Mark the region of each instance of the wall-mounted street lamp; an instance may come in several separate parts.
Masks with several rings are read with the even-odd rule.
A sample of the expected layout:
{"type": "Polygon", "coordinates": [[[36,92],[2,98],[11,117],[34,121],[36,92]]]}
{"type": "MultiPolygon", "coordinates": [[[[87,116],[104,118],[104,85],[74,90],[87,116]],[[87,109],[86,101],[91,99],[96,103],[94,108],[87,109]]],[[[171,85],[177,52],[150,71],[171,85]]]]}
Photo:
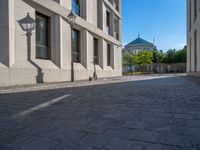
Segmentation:
{"type": "Polygon", "coordinates": [[[30,57],[31,51],[31,39],[32,31],[35,30],[35,21],[29,14],[29,13],[26,14],[28,15],[24,18],[18,21],[19,24],[22,29],[22,30],[26,32],[27,40],[28,47],[27,58],[30,62],[31,59],[31,55],[30,57]]]}
{"type": "Polygon", "coordinates": [[[30,17],[29,13],[26,14],[28,15],[24,18],[18,21],[19,25],[21,26],[22,30],[28,33],[31,33],[34,29],[35,31],[35,20],[31,17],[30,17]]]}
{"type": "Polygon", "coordinates": [[[70,24],[71,28],[71,82],[74,82],[74,58],[73,60],[74,56],[73,58],[74,53],[73,52],[73,43],[72,39],[73,33],[73,25],[75,24],[76,16],[73,12],[72,9],[71,11],[67,17],[68,23],[70,24]]]}
{"type": "Polygon", "coordinates": [[[31,64],[37,68],[37,71],[38,73],[36,77],[37,83],[41,83],[45,82],[43,80],[43,75],[42,70],[36,63],[31,60],[31,41],[32,31],[35,30],[35,21],[29,14],[29,13],[26,14],[28,15],[24,18],[18,21],[19,24],[22,29],[22,30],[26,32],[27,40],[27,59],[31,64]]]}
{"type": "Polygon", "coordinates": [[[68,22],[73,28],[74,23],[75,25],[76,16],[73,12],[72,9],[71,11],[67,17],[68,17],[68,22]]]}

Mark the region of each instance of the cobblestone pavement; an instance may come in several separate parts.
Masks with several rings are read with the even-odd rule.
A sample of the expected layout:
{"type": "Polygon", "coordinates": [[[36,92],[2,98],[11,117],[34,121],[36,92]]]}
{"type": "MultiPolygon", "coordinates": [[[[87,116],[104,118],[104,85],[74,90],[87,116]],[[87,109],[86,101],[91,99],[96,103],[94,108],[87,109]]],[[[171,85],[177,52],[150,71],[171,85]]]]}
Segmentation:
{"type": "MultiPolygon", "coordinates": [[[[67,88],[31,91],[9,93],[8,91],[4,94],[0,94],[0,150],[200,150],[200,85],[197,84],[184,77],[168,76],[140,77],[119,78],[115,82],[107,84],[101,84],[67,88]]],[[[104,83],[107,81],[101,81],[104,83]]]]}

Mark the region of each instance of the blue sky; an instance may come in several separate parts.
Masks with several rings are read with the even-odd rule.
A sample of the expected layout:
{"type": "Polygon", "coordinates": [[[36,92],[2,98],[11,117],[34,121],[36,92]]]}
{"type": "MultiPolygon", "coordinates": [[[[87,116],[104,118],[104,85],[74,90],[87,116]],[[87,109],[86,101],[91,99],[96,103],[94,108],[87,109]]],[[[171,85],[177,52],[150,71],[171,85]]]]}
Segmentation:
{"type": "Polygon", "coordinates": [[[186,0],[122,0],[122,19],[123,39],[122,41],[124,45],[130,42],[136,38],[140,33],[140,37],[148,41],[153,42],[153,38],[155,38],[155,43],[158,48],[165,51],[169,49],[174,48],[179,49],[186,45],[186,0]]]}

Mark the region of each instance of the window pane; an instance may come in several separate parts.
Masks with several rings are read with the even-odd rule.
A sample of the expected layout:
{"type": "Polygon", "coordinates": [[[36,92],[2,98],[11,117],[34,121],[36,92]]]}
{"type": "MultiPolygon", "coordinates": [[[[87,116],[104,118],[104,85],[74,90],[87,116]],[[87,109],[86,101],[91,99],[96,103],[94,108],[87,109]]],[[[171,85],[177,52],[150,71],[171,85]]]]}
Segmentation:
{"type": "Polygon", "coordinates": [[[73,30],[72,35],[72,51],[73,55],[72,53],[73,57],[73,61],[76,62],[80,62],[80,57],[79,42],[79,38],[80,34],[79,36],[79,31],[75,30],[73,30]]]}
{"type": "Polygon", "coordinates": [[[194,21],[196,21],[197,17],[197,0],[194,0],[194,21]]]}
{"type": "Polygon", "coordinates": [[[37,51],[36,55],[36,59],[37,58],[43,59],[42,58],[44,59],[48,59],[48,48],[46,47],[36,46],[37,51]]]}
{"type": "Polygon", "coordinates": [[[111,49],[110,44],[107,44],[107,66],[111,66],[111,49]]]}
{"type": "Polygon", "coordinates": [[[76,15],[80,16],[80,11],[79,0],[72,0],[72,10],[76,15]]]}
{"type": "Polygon", "coordinates": [[[197,30],[195,30],[194,35],[194,71],[197,72],[197,30]]]}
{"type": "Polygon", "coordinates": [[[189,5],[189,31],[191,31],[191,26],[192,18],[191,20],[192,16],[191,14],[193,13],[191,12],[192,10],[191,6],[192,8],[191,4],[191,0],[190,0],[189,5]]]}
{"type": "Polygon", "coordinates": [[[110,14],[107,10],[106,12],[106,23],[109,28],[110,25],[110,14]]]}
{"type": "Polygon", "coordinates": [[[106,21],[107,29],[106,29],[108,34],[110,34],[110,14],[107,10],[106,12],[106,21]]]}
{"type": "Polygon", "coordinates": [[[38,16],[37,19],[36,23],[36,27],[37,31],[36,30],[37,34],[36,32],[37,36],[37,40],[38,44],[45,45],[47,45],[48,41],[47,43],[47,35],[46,37],[47,33],[47,20],[44,18],[42,18],[38,16]]]}
{"type": "Polygon", "coordinates": [[[49,57],[49,47],[48,42],[49,44],[48,39],[49,41],[48,32],[49,31],[48,24],[48,17],[42,15],[37,13],[36,16],[36,57],[42,59],[48,59],[49,57]]]}
{"type": "Polygon", "coordinates": [[[98,56],[99,58],[98,53],[98,39],[95,39],[94,37],[93,42],[93,49],[94,57],[93,55],[94,59],[94,63],[97,64],[99,63],[98,60],[99,59],[98,56]]]}

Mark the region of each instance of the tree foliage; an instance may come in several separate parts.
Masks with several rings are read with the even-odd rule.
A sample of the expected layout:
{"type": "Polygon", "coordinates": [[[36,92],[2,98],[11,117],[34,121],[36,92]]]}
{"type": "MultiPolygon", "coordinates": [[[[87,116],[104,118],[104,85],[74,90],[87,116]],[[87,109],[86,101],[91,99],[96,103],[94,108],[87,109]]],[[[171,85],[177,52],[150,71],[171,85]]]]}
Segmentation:
{"type": "Polygon", "coordinates": [[[144,66],[149,65],[153,63],[165,63],[169,64],[176,63],[186,63],[187,49],[186,45],[183,49],[177,51],[176,49],[171,49],[166,52],[161,51],[163,50],[157,51],[159,50],[148,51],[146,50],[142,51],[135,55],[132,54],[127,52],[123,53],[123,65],[126,66],[130,67],[136,65],[140,66],[144,66]]]}
{"type": "Polygon", "coordinates": [[[153,63],[153,51],[148,51],[147,50],[139,52],[136,56],[135,54],[135,63],[140,66],[145,66],[153,63]]]}
{"type": "Polygon", "coordinates": [[[123,54],[123,66],[128,67],[130,68],[131,76],[133,71],[132,69],[132,66],[136,65],[135,62],[135,56],[130,53],[126,52],[124,53],[123,54]]]}
{"type": "Polygon", "coordinates": [[[126,66],[130,67],[131,66],[135,65],[135,60],[134,55],[130,54],[132,53],[125,52],[124,54],[123,52],[123,65],[126,66]]]}
{"type": "Polygon", "coordinates": [[[162,50],[158,51],[159,50],[154,50],[153,53],[153,61],[152,59],[153,63],[161,63],[163,61],[164,55],[162,50]]]}
{"type": "Polygon", "coordinates": [[[186,63],[187,59],[187,47],[185,46],[182,50],[176,51],[174,58],[174,62],[177,63],[186,63]]]}
{"type": "Polygon", "coordinates": [[[172,64],[173,63],[186,63],[187,52],[187,48],[186,46],[182,49],[177,51],[176,49],[171,49],[167,51],[164,55],[164,57],[162,63],[172,64]]]}
{"type": "Polygon", "coordinates": [[[169,64],[174,63],[174,59],[176,51],[175,49],[171,49],[169,50],[164,54],[163,63],[165,63],[169,64]]]}

